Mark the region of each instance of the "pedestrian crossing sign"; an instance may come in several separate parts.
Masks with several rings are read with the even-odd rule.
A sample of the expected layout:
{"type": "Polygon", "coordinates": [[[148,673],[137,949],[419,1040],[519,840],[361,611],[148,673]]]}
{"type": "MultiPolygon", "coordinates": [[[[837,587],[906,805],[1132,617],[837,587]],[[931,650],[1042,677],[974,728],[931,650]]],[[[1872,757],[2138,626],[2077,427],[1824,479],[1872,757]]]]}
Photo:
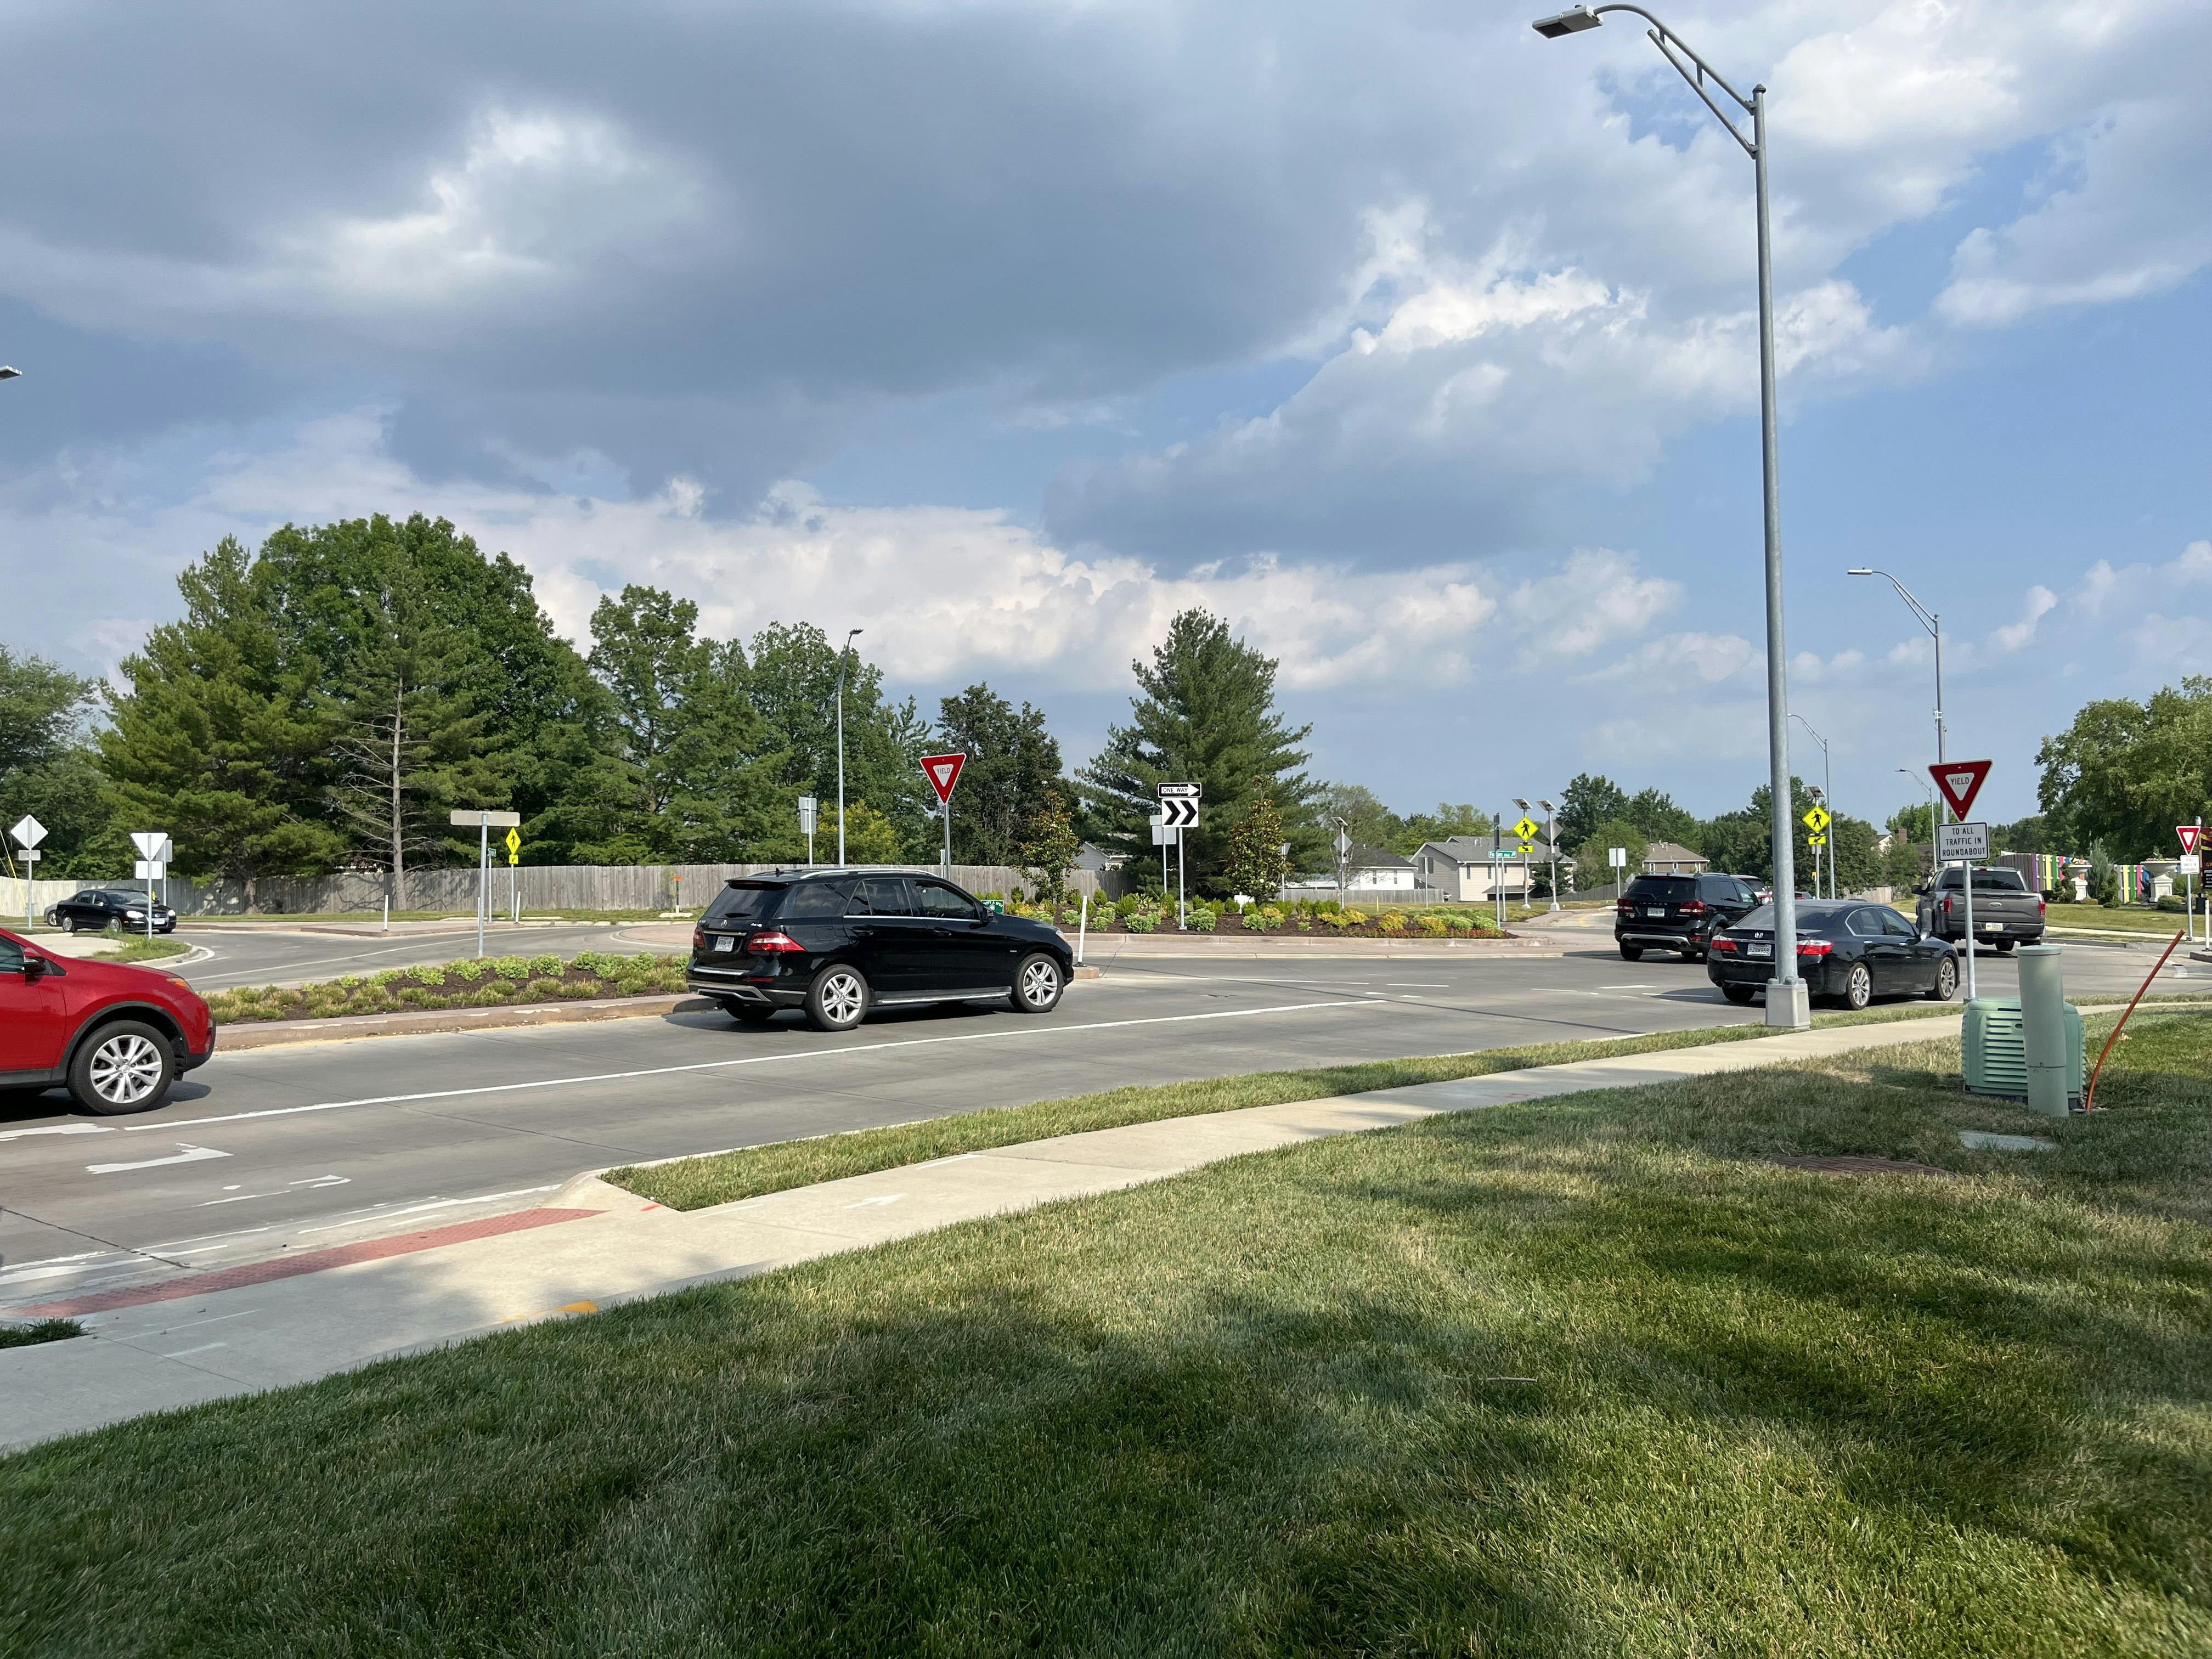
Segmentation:
{"type": "Polygon", "coordinates": [[[1823,833],[1829,826],[1832,818],[1823,807],[1816,805],[1803,816],[1802,822],[1816,835],[1823,833]]]}
{"type": "Polygon", "coordinates": [[[1813,836],[1808,838],[1808,846],[1814,848],[1824,848],[1827,843],[1827,837],[1824,836],[1813,836]]]}
{"type": "Polygon", "coordinates": [[[1532,841],[1539,832],[1539,826],[1525,816],[1512,827],[1524,845],[1523,850],[1527,850],[1526,844],[1532,841]]]}
{"type": "Polygon", "coordinates": [[[505,838],[505,843],[508,854],[508,860],[511,866],[519,864],[519,855],[521,842],[518,829],[510,828],[505,838]]]}
{"type": "Polygon", "coordinates": [[[1526,838],[1519,842],[1519,851],[1524,854],[1533,852],[1533,842],[1526,838]]]}

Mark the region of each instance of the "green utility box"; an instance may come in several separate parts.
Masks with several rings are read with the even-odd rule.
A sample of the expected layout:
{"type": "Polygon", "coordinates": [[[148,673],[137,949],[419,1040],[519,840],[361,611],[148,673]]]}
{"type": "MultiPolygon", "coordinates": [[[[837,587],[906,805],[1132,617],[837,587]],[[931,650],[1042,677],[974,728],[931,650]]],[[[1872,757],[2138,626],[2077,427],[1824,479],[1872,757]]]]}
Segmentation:
{"type": "MultiPolygon", "coordinates": [[[[2024,1021],[2019,1000],[1976,999],[1966,1006],[1963,1037],[1963,1070],[1967,1091],[1974,1093],[2025,1100],[2028,1093],[2024,1021]]],[[[2069,1106],[2081,1109],[2087,1081],[2085,1042],[2081,1015],[2071,1003],[2063,1004],[2067,1045],[2067,1072],[2069,1106]]]]}

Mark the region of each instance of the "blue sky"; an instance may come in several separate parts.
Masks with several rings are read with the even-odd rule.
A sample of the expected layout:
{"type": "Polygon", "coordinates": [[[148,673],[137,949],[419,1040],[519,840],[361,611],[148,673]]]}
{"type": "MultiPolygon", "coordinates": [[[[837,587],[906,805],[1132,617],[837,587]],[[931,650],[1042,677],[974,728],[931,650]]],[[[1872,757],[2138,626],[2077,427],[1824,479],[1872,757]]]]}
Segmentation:
{"type": "MultiPolygon", "coordinates": [[[[0,214],[0,356],[27,372],[0,392],[0,496],[11,642],[101,672],[175,605],[173,573],[222,535],[371,511],[441,513],[526,562],[565,631],[625,580],[686,592],[724,634],[783,618],[860,626],[895,687],[926,702],[980,678],[1042,705],[1079,758],[1127,705],[1127,668],[1183,605],[1207,604],[1274,654],[1322,776],[1368,784],[1400,807],[1544,793],[1591,769],[1709,811],[1741,804],[1765,770],[1749,166],[1633,27],[1546,44],[1498,8],[822,0],[803,6],[642,5],[611,12],[369,3],[335,14],[241,4],[188,16],[98,4],[15,7],[3,23],[15,90],[0,117],[17,169],[0,214]]],[[[1991,815],[2033,811],[2035,744],[2082,703],[2212,671],[2209,418],[2212,7],[1806,0],[1670,14],[1723,73],[1770,86],[1785,410],[1782,457],[1793,706],[1832,740],[1839,801],[1875,817],[1917,793],[1896,770],[1932,759],[1927,641],[1887,586],[1842,574],[1861,562],[1893,568],[1945,619],[1953,752],[1992,757],[1991,815]]]]}

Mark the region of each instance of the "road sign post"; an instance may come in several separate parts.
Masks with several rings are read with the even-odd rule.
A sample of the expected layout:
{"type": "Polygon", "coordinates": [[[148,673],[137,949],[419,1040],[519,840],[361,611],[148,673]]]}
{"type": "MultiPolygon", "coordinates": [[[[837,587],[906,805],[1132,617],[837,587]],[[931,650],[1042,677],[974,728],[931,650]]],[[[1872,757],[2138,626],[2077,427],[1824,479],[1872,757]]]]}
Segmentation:
{"type": "Polygon", "coordinates": [[[807,863],[810,868],[815,864],[814,838],[817,831],[818,815],[818,802],[817,797],[801,796],[796,799],[800,830],[807,842],[807,863]]]}
{"type": "Polygon", "coordinates": [[[485,954],[485,936],[489,915],[489,827],[518,828],[521,821],[520,813],[483,809],[452,810],[448,822],[455,827],[477,827],[479,830],[479,889],[477,902],[477,956],[480,960],[485,954]]]}
{"type": "Polygon", "coordinates": [[[32,872],[27,866],[38,861],[40,844],[49,832],[33,815],[27,813],[10,828],[9,833],[21,850],[22,860],[26,866],[26,931],[32,927],[33,908],[32,872]]]}
{"type": "Polygon", "coordinates": [[[518,827],[511,827],[504,841],[507,850],[510,875],[510,921],[518,926],[520,921],[519,878],[518,871],[520,853],[522,843],[518,827]]]}
{"type": "Polygon", "coordinates": [[[140,856],[134,867],[134,876],[146,881],[145,930],[149,942],[154,933],[153,918],[155,902],[154,881],[164,878],[167,863],[173,856],[173,843],[167,831],[132,832],[130,838],[140,856]]]}
{"type": "Polygon", "coordinates": [[[921,757],[920,765],[939,800],[944,830],[942,873],[949,882],[951,865],[950,801],[967,757],[963,750],[951,753],[921,757]]]}
{"type": "Polygon", "coordinates": [[[1174,832],[1176,854],[1177,919],[1178,931],[1187,931],[1187,878],[1184,831],[1198,824],[1202,786],[1196,782],[1160,782],[1157,787],[1162,813],[1158,820],[1174,832]]]}
{"type": "MultiPolygon", "coordinates": [[[[1990,855],[1990,828],[1986,823],[1955,823],[1936,826],[1936,856],[1939,867],[1948,867],[1955,861],[1961,868],[1964,903],[1964,927],[1966,952],[1967,1001],[1972,1001],[1978,994],[1977,957],[1973,904],[1973,876],[1977,863],[1986,861],[1990,855]]],[[[1966,793],[1971,803],[1972,790],[1966,793]]]]}
{"type": "MultiPolygon", "coordinates": [[[[2176,832],[2183,850],[2182,871],[2189,878],[2185,930],[2190,941],[2196,942],[2196,915],[2198,898],[2203,890],[2202,875],[2203,826],[2201,817],[2195,824],[2176,826],[2176,832]]],[[[2206,902],[2205,942],[2212,945],[2212,902],[2206,902]]]]}

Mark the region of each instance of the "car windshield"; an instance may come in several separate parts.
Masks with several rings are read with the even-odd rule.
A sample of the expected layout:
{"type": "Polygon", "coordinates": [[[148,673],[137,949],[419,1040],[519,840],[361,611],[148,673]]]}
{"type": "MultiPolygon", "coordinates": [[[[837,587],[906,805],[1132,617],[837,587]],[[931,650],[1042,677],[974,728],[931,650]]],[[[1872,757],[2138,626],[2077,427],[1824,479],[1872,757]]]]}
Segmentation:
{"type": "Polygon", "coordinates": [[[713,925],[742,924],[763,919],[772,909],[775,899],[785,890],[784,883],[744,882],[729,884],[716,897],[702,920],[704,924],[713,925]]]}
{"type": "Polygon", "coordinates": [[[1697,897],[1695,878],[1685,876],[1644,876],[1631,883],[1626,896],[1631,901],[1674,903],[1686,902],[1697,897]]]}

